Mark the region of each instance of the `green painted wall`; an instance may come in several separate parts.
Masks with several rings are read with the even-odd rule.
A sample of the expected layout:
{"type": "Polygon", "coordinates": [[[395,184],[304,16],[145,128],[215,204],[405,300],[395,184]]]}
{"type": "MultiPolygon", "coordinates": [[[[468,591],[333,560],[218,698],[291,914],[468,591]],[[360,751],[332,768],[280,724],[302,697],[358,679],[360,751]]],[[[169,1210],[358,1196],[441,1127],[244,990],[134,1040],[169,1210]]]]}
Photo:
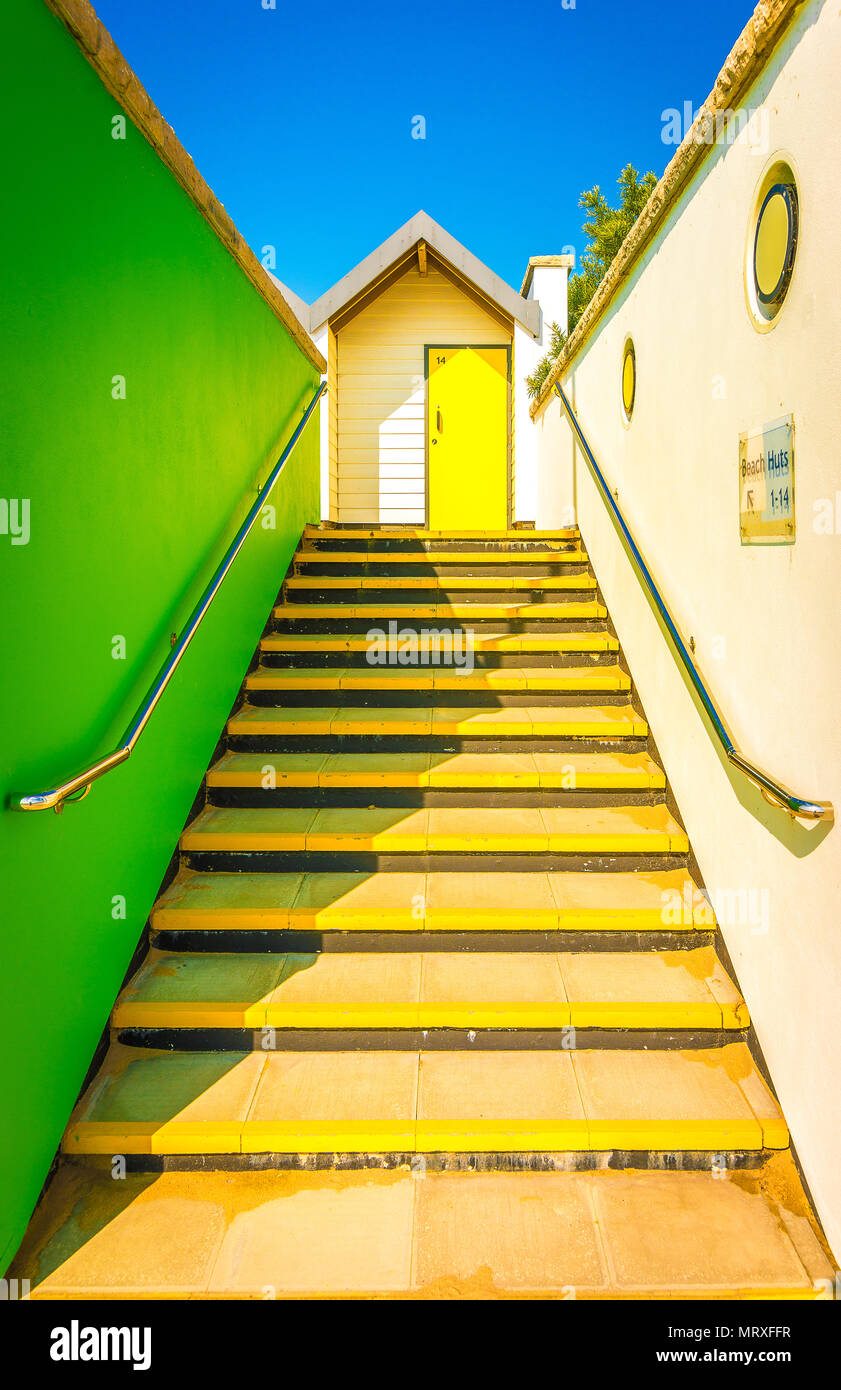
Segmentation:
{"type": "MultiPolygon", "coordinates": [[[[81,806],[25,816],[5,809],[8,794],[41,790],[115,745],[248,506],[314,390],[319,376],[132,123],[124,141],[112,139],[112,118],[120,109],[42,0],[14,0],[4,13],[3,88],[7,207],[1,228],[5,324],[2,379],[4,437],[0,461],[0,498],[29,499],[31,535],[23,546],[0,534],[0,615],[3,637],[0,701],[0,839],[3,919],[0,958],[0,1263],[4,1269],[17,1247],[165,870],[304,523],[317,516],[318,424],[313,418],[275,490],[277,528],[255,529],[130,762],[102,780],[81,806]],[[126,399],[112,399],[112,377],[126,379],[126,399]],[[125,921],[111,916],[116,895],[126,898],[125,921]],[[126,660],[113,660],[112,642],[125,637],[126,660]]],[[[285,152],[291,182],[299,150],[285,152]]]]}

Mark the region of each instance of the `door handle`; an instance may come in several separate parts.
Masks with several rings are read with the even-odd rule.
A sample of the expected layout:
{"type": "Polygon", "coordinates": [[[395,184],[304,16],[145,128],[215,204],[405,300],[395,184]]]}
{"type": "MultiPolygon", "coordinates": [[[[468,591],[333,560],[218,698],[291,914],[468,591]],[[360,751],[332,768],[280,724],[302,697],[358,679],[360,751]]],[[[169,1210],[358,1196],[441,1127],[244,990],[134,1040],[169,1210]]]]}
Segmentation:
{"type": "Polygon", "coordinates": [[[439,434],[443,432],[443,422],[442,413],[440,407],[437,407],[436,412],[436,429],[439,434]]]}

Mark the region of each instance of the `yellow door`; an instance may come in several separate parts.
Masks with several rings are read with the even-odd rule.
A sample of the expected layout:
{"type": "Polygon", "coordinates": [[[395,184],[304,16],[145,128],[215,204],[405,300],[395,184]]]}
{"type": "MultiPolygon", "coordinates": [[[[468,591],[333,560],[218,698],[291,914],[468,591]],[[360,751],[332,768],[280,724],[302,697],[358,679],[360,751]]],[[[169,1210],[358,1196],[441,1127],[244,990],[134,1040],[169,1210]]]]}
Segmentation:
{"type": "Polygon", "coordinates": [[[508,416],[509,412],[508,351],[505,347],[441,347],[428,347],[428,389],[427,444],[429,516],[427,525],[433,530],[470,529],[506,530],[508,514],[508,416]]]}

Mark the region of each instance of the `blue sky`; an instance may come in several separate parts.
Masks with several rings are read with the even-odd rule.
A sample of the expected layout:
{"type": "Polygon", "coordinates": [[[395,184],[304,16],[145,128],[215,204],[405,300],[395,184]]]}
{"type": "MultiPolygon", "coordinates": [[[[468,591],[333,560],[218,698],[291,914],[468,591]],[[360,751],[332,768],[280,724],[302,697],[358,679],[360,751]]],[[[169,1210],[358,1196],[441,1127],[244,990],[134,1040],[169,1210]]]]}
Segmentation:
{"type": "Polygon", "coordinates": [[[624,163],[662,173],[674,149],[661,141],[663,109],[704,101],[730,48],[752,12],[752,0],[707,0],[701,8],[650,0],[555,0],[524,7],[498,0],[455,0],[429,7],[377,0],[303,5],[281,0],[209,0],[94,0],[98,14],[257,255],[266,244],[276,246],[278,276],[311,302],[421,207],[518,289],[528,256],[582,247],[580,192],[598,183],[609,197],[624,163]],[[412,117],[425,117],[426,139],[412,139],[412,117]]]}

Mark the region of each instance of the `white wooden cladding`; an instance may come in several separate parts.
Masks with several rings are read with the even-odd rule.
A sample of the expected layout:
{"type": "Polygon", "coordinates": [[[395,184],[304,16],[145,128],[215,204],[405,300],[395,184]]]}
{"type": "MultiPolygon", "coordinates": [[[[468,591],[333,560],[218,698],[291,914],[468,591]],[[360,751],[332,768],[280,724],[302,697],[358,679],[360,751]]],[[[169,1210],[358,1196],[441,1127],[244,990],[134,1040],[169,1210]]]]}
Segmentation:
{"type": "Polygon", "coordinates": [[[509,344],[512,335],[433,267],[424,278],[415,266],[370,304],[336,334],[337,382],[337,521],[423,524],[425,517],[425,408],[424,346],[428,344],[509,344]]]}

